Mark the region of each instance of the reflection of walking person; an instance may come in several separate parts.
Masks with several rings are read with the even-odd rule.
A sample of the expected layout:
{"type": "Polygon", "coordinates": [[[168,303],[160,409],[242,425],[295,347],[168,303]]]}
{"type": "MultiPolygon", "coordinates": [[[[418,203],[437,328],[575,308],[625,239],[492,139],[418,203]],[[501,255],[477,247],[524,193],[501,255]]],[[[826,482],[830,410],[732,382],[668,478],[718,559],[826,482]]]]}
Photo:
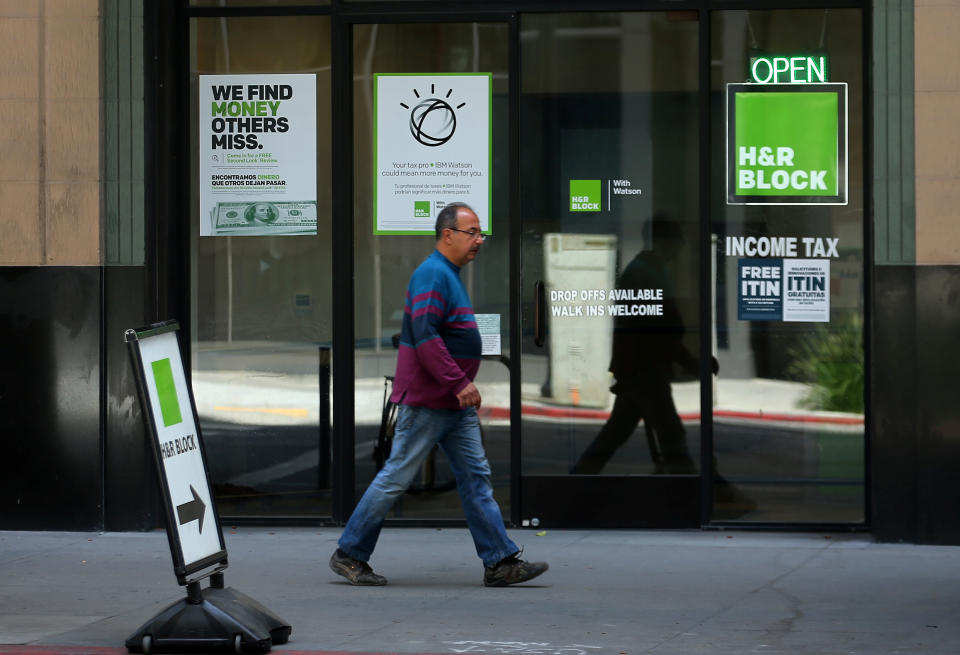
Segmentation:
{"type": "Polygon", "coordinates": [[[330,560],[331,569],[355,585],[385,585],[387,579],[373,572],[367,563],[375,547],[384,519],[396,500],[408,487],[435,444],[441,446],[454,473],[466,519],[477,551],[485,566],[483,582],[488,586],[504,586],[530,580],[547,570],[548,564],[519,560],[520,548],[507,536],[501,511],[493,496],[490,468],[482,445],[477,412],[482,400],[473,380],[480,366],[481,341],[469,297],[459,275],[461,268],[476,257],[484,240],[476,213],[463,203],[455,203],[442,209],[436,221],[436,249],[413,273],[407,291],[394,386],[390,401],[400,404],[390,456],[357,505],[330,560]]]}
{"type": "MultiPolygon", "coordinates": [[[[688,452],[684,429],[673,400],[670,384],[674,362],[693,375],[698,372],[698,360],[683,343],[685,328],[676,300],[676,293],[667,265],[680,251],[683,245],[683,235],[680,225],[658,214],[651,223],[653,248],[639,253],[628,265],[618,279],[617,287],[626,291],[643,290],[661,291],[662,297],[662,313],[649,312],[643,315],[622,315],[615,318],[610,369],[617,381],[611,389],[616,397],[610,417],[597,436],[584,452],[570,472],[578,474],[596,474],[602,470],[614,454],[630,438],[642,418],[656,473],[696,473],[696,466],[688,452]]],[[[716,359],[712,367],[717,372],[716,359]]],[[[620,301],[629,304],[634,301],[620,301]]]]}

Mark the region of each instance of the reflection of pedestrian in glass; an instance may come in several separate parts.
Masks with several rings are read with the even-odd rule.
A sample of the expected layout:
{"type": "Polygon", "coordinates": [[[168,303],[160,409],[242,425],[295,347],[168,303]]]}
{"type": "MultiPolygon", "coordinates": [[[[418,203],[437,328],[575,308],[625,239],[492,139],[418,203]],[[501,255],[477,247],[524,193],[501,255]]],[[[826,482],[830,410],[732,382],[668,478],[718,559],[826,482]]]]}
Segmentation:
{"type": "MultiPolygon", "coordinates": [[[[629,292],[644,290],[662,294],[662,312],[615,317],[610,369],[617,381],[610,390],[616,395],[613,409],[607,422],[570,471],[577,474],[595,474],[601,471],[619,447],[625,443],[643,418],[651,455],[658,473],[696,473],[696,467],[687,449],[684,429],[673,400],[670,384],[674,362],[693,375],[699,371],[699,361],[683,343],[685,328],[676,300],[676,292],[667,265],[680,251],[683,245],[683,233],[679,224],[659,215],[651,221],[652,249],[641,251],[627,266],[618,279],[617,288],[629,292]]],[[[618,301],[620,305],[656,305],[658,301],[631,299],[618,301]]],[[[714,359],[714,374],[718,367],[714,359]]]]}
{"type": "Polygon", "coordinates": [[[273,205],[269,203],[256,203],[247,207],[244,212],[244,217],[248,223],[264,224],[266,225],[273,224],[277,219],[279,215],[278,209],[273,205]]]}

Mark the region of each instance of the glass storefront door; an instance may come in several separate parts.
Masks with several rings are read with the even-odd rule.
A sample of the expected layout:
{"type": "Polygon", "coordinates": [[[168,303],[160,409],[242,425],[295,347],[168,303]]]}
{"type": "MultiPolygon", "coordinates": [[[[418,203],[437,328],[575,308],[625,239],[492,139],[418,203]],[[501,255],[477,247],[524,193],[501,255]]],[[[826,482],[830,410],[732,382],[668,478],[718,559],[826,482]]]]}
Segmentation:
{"type": "MultiPolygon", "coordinates": [[[[510,321],[508,265],[510,250],[508,127],[508,27],[504,22],[452,22],[440,23],[358,24],[353,27],[354,216],[355,378],[355,496],[358,500],[384,461],[383,408],[395,372],[397,352],[393,339],[401,330],[407,284],[415,268],[435,249],[433,225],[441,203],[465,199],[458,193],[468,190],[470,175],[451,177],[451,165],[447,149],[435,148],[428,139],[417,140],[405,123],[396,133],[386,134],[374,127],[377,116],[413,116],[425,99],[456,114],[463,103],[489,102],[489,140],[467,155],[489,163],[489,210],[477,208],[489,236],[475,261],[460,272],[476,314],[497,317],[503,348],[499,355],[484,356],[476,382],[483,398],[481,426],[497,499],[506,517],[510,511],[510,484],[509,357],[510,321]],[[401,90],[392,102],[375,94],[376,75],[396,77],[401,90]],[[489,94],[466,96],[460,81],[478,73],[489,80],[489,94]],[[374,162],[385,139],[395,139],[395,150],[404,156],[374,162]],[[419,201],[428,203],[418,229],[395,222],[414,215],[419,201]],[[394,186],[395,173],[415,164],[423,167],[394,186]],[[374,176],[380,185],[395,190],[377,196],[374,176]],[[450,182],[463,177],[467,184],[450,182]]],[[[388,519],[462,519],[463,514],[451,471],[442,452],[433,452],[408,493],[400,498],[388,519]]],[[[469,137],[471,103],[449,134],[460,142],[469,137]]],[[[410,123],[426,129],[430,120],[417,113],[410,123]]]]}
{"type": "Polygon", "coordinates": [[[715,238],[714,333],[720,367],[713,403],[713,448],[718,469],[728,486],[715,486],[712,516],[715,521],[813,523],[859,523],[864,521],[866,456],[864,432],[864,113],[862,12],[856,9],[715,11],[711,23],[711,103],[712,163],[711,232],[715,238]],[[847,187],[845,197],[800,195],[811,192],[810,171],[829,182],[823,171],[838,171],[836,182],[847,187]],[[756,196],[747,203],[736,197],[730,202],[731,184],[726,171],[741,166],[756,196]],[[744,116],[767,131],[728,145],[730,130],[744,116]],[[761,100],[769,108],[753,115],[737,100],[731,112],[728,84],[738,85],[749,78],[753,84],[733,87],[748,100],[761,100]],[[751,162],[751,148],[775,147],[782,157],[751,162]],[[814,107],[809,99],[830,102],[829,123],[817,122],[814,107]],[[817,150],[830,150],[824,166],[803,165],[817,150]]]}
{"type": "Polygon", "coordinates": [[[525,15],[521,24],[521,179],[523,328],[522,463],[523,520],[534,525],[691,526],[700,524],[700,344],[699,245],[698,24],[697,11],[525,15]]]}
{"type": "MultiPolygon", "coordinates": [[[[213,220],[200,207],[198,139],[209,130],[209,121],[200,126],[197,111],[191,111],[190,324],[193,362],[192,382],[220,514],[229,517],[329,516],[331,512],[330,445],[331,246],[330,132],[331,128],[330,17],[261,16],[190,19],[191,108],[197,108],[199,75],[257,75],[265,81],[275,74],[303,74],[315,77],[316,139],[304,150],[316,159],[316,234],[256,234],[207,234],[200,222],[213,220]],[[268,49],[250,44],[271,44],[268,49]]],[[[245,192],[243,206],[277,196],[245,192]]],[[[292,176],[296,167],[287,160],[283,176],[292,176]]],[[[244,120],[243,106],[238,101],[236,114],[224,113],[244,120]]],[[[250,134],[258,128],[236,127],[237,134],[250,134]]],[[[205,157],[213,157],[204,143],[205,157]]],[[[261,169],[268,177],[276,171],[261,169]]]]}

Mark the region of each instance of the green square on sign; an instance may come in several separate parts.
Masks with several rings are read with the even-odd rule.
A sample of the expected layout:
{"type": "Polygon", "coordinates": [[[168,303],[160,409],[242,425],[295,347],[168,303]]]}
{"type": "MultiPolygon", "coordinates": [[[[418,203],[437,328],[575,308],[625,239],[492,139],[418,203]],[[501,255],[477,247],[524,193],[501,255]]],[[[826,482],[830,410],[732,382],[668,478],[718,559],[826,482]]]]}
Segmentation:
{"type": "Polygon", "coordinates": [[[151,363],[157,395],[160,406],[163,423],[165,427],[177,424],[183,421],[169,358],[165,358],[151,363]]]}
{"type": "Polygon", "coordinates": [[[602,189],[601,180],[570,180],[570,212],[596,212],[601,211],[601,199],[602,189]]]}
{"type": "Polygon", "coordinates": [[[734,122],[735,138],[732,162],[736,196],[838,196],[840,183],[838,135],[839,131],[839,99],[836,92],[736,92],[736,112],[734,122]]]}
{"type": "Polygon", "coordinates": [[[430,201],[414,201],[414,218],[430,218],[430,201]]]}

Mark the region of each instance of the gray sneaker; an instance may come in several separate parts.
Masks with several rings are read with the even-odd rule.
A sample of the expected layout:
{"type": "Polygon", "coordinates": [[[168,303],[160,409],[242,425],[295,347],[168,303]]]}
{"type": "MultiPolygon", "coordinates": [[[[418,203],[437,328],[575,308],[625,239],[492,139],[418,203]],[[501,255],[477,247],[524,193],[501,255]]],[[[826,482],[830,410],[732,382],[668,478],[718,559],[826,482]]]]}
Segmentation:
{"type": "Polygon", "coordinates": [[[387,584],[386,578],[373,572],[368,563],[352,558],[338,548],[331,557],[329,563],[331,570],[347,579],[350,584],[357,586],[382,586],[387,584]]]}
{"type": "Polygon", "coordinates": [[[519,552],[503,560],[491,567],[485,567],[483,582],[485,586],[494,587],[501,587],[528,581],[535,578],[548,570],[549,566],[546,562],[528,562],[519,558],[519,552]]]}

